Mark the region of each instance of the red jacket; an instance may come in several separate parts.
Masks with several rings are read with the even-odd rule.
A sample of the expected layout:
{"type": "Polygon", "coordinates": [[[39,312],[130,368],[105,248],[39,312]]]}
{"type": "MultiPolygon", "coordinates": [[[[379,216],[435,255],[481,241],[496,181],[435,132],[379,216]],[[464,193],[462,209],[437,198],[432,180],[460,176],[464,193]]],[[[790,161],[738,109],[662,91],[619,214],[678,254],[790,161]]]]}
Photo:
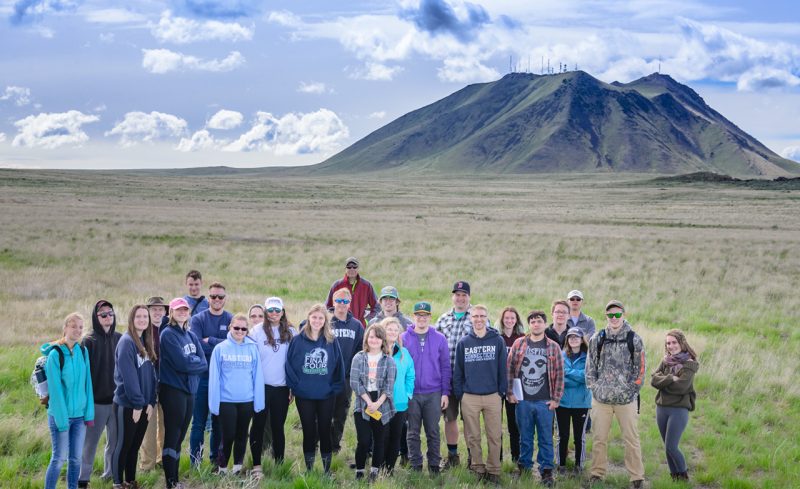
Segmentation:
{"type": "Polygon", "coordinates": [[[329,309],[333,308],[333,295],[335,291],[344,288],[348,288],[352,295],[352,300],[350,304],[350,310],[354,317],[360,321],[366,327],[367,322],[375,316],[381,310],[377,296],[371,283],[357,275],[355,283],[351,286],[348,278],[345,273],[344,278],[334,282],[330,289],[326,303],[326,307],[329,309]],[[370,309],[369,313],[365,318],[365,311],[368,305],[370,309]]]}

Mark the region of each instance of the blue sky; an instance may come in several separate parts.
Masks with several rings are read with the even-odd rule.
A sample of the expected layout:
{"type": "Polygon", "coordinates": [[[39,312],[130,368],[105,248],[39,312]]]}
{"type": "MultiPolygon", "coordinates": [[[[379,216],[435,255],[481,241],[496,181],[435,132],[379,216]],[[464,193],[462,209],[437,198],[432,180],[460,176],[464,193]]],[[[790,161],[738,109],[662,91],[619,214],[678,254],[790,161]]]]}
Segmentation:
{"type": "Polygon", "coordinates": [[[716,109],[778,153],[800,161],[800,1],[642,0],[633,2],[592,0],[494,1],[432,0],[310,1],[198,0],[103,2],[91,0],[0,0],[0,167],[61,168],[133,168],[223,165],[244,167],[317,163],[399,116],[444,97],[470,83],[495,80],[508,72],[510,56],[519,69],[539,73],[542,58],[580,68],[605,81],[631,81],[659,69],[695,89],[716,109]]]}

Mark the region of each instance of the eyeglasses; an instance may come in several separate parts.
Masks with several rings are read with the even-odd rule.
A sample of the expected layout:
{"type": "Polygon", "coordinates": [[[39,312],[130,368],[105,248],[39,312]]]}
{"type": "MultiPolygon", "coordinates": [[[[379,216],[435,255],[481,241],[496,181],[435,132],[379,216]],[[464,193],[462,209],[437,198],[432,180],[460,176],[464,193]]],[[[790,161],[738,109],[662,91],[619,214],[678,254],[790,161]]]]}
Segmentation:
{"type": "Polygon", "coordinates": [[[242,331],[246,332],[248,330],[247,327],[232,327],[231,329],[235,331],[242,331]]]}
{"type": "Polygon", "coordinates": [[[606,313],[606,315],[609,319],[612,318],[621,318],[623,314],[623,312],[618,312],[614,313],[606,313]]]}
{"type": "Polygon", "coordinates": [[[334,299],[334,302],[338,304],[348,304],[352,301],[348,299],[334,299]]]}
{"type": "Polygon", "coordinates": [[[353,265],[350,265],[346,266],[346,269],[358,269],[358,266],[353,265]]]}
{"type": "Polygon", "coordinates": [[[268,313],[279,313],[283,310],[281,308],[273,307],[269,308],[267,308],[266,311],[268,313]]]}
{"type": "Polygon", "coordinates": [[[582,299],[578,297],[572,297],[569,299],[570,301],[581,302],[582,300],[582,299]]]}
{"type": "Polygon", "coordinates": [[[226,295],[224,294],[210,294],[209,297],[210,299],[215,300],[220,300],[225,299],[226,295]]]}
{"type": "Polygon", "coordinates": [[[473,318],[481,318],[485,319],[489,316],[485,315],[472,315],[473,318]]]}
{"type": "Polygon", "coordinates": [[[97,316],[104,319],[108,317],[115,317],[115,313],[112,311],[107,311],[109,312],[98,313],[97,316]]]}
{"type": "Polygon", "coordinates": [[[553,314],[556,315],[566,315],[570,313],[567,311],[554,311],[553,314]]]}

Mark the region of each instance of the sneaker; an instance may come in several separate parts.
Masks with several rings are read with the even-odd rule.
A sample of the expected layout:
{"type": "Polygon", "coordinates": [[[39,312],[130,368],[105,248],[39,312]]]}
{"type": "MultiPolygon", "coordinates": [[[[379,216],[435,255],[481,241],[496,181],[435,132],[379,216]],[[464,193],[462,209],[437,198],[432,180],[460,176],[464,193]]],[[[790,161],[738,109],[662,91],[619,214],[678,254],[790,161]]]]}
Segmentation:
{"type": "Polygon", "coordinates": [[[546,487],[552,487],[555,482],[553,475],[553,469],[542,469],[541,476],[541,483],[546,487]]]}
{"type": "Polygon", "coordinates": [[[634,480],[636,481],[631,481],[630,488],[633,489],[641,489],[643,486],[643,480],[634,480]]]}

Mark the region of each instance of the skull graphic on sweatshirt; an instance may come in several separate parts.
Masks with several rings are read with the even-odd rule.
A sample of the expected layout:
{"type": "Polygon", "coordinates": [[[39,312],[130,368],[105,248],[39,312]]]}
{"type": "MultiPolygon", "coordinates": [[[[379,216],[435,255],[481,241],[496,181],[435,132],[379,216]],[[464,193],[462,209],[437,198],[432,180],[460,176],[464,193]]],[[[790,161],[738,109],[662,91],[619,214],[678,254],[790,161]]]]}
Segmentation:
{"type": "Polygon", "coordinates": [[[526,396],[536,396],[541,390],[544,385],[547,372],[547,361],[544,349],[538,348],[528,348],[522,362],[520,369],[520,376],[524,392],[526,396]]]}

